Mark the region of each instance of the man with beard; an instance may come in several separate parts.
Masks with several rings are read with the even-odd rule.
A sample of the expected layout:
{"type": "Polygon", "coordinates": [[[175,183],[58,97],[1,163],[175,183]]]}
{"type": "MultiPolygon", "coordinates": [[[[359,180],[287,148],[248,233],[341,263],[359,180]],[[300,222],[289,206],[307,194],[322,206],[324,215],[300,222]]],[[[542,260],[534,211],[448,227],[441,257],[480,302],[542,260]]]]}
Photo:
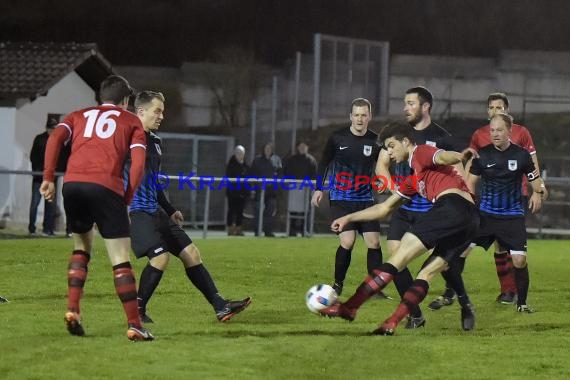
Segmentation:
{"type": "MultiPolygon", "coordinates": [[[[419,86],[407,89],[404,100],[404,112],[406,120],[413,128],[412,132],[416,144],[420,145],[424,144],[450,151],[454,151],[451,141],[450,133],[431,120],[431,111],[433,104],[433,96],[427,88],[419,86]]],[[[398,249],[403,235],[422,217],[433,207],[432,203],[419,194],[415,194],[409,203],[403,205],[392,213],[387,239],[388,250],[391,257],[398,249]]],[[[413,281],[411,273],[406,268],[393,279],[401,298],[411,285],[413,281]]],[[[377,174],[390,178],[390,160],[387,151],[383,149],[379,156],[376,169],[377,174]]],[[[425,320],[419,307],[415,306],[410,312],[406,328],[415,328],[424,326],[425,320]]],[[[470,302],[465,290],[461,276],[457,276],[454,271],[443,272],[444,277],[452,273],[456,276],[448,281],[457,287],[462,305],[470,302]]],[[[405,178],[413,174],[408,162],[404,161],[395,165],[393,169],[395,175],[405,178]]],[[[462,174],[463,166],[459,164],[454,167],[462,174]]],[[[448,302],[453,303],[454,298],[450,298],[448,302]]],[[[457,265],[455,262],[449,265],[457,265]]]]}

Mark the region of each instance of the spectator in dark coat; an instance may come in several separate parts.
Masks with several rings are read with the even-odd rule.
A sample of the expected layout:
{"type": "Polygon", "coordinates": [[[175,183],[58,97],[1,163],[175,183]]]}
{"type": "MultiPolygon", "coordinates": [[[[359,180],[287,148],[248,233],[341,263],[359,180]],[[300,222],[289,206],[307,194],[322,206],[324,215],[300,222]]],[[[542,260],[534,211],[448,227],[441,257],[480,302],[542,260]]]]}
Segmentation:
{"type": "MultiPolygon", "coordinates": [[[[266,237],[275,237],[273,229],[273,221],[276,212],[277,198],[277,185],[274,186],[271,182],[263,186],[261,183],[257,184],[258,188],[255,195],[256,204],[255,223],[255,235],[259,236],[261,232],[259,224],[259,212],[261,205],[261,189],[265,186],[265,191],[263,215],[263,232],[266,237]]],[[[265,143],[262,153],[255,158],[251,166],[250,175],[261,178],[266,178],[271,180],[276,176],[282,175],[282,165],[281,158],[275,154],[271,143],[265,143]]]]}
{"type": "MultiPolygon", "coordinates": [[[[228,202],[227,225],[228,236],[243,236],[244,234],[242,228],[244,206],[248,195],[248,191],[242,187],[240,182],[240,188],[236,188],[237,182],[232,182],[232,188],[227,187],[226,194],[228,202]]],[[[249,167],[245,162],[245,148],[241,145],[237,145],[234,150],[234,153],[230,159],[226,167],[226,177],[230,178],[234,178],[238,177],[242,178],[246,177],[249,171],[249,167]]]]}

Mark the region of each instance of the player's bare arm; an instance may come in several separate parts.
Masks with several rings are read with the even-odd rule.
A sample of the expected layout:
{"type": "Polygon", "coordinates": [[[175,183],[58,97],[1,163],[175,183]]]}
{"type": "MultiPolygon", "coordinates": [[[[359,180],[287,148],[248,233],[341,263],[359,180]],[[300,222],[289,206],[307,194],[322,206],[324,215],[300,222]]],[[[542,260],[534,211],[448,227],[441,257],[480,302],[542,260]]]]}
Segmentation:
{"type": "Polygon", "coordinates": [[[533,192],[529,200],[529,209],[533,213],[537,213],[541,208],[544,195],[544,190],[542,187],[542,181],[540,177],[530,182],[533,192]]]}
{"type": "MultiPolygon", "coordinates": [[[[541,190],[543,191],[542,197],[542,201],[544,201],[548,199],[549,195],[549,193],[542,178],[539,178],[541,190]]],[[[537,155],[535,154],[531,154],[531,158],[536,169],[537,169],[539,173],[541,173],[540,168],[538,161],[537,155]]]]}
{"type": "Polygon", "coordinates": [[[405,199],[396,194],[393,194],[385,201],[358,212],[352,213],[333,221],[330,228],[335,232],[341,232],[346,225],[351,222],[361,222],[382,219],[388,216],[392,211],[396,209],[404,203],[405,199]]]}
{"type": "MultiPolygon", "coordinates": [[[[385,149],[381,149],[378,157],[375,169],[375,174],[387,179],[392,178],[389,170],[390,162],[390,157],[385,149]]],[[[390,184],[384,184],[384,186],[379,186],[378,193],[384,193],[390,191],[390,184]]]]}
{"type": "Polygon", "coordinates": [[[475,194],[475,192],[476,186],[480,178],[480,176],[475,175],[471,173],[470,172],[467,176],[466,180],[466,184],[468,187],[471,193],[475,194]]]}
{"type": "Polygon", "coordinates": [[[438,151],[435,156],[434,162],[439,165],[453,165],[468,161],[473,157],[475,157],[477,153],[471,148],[467,148],[460,153],[452,151],[438,151]]]}

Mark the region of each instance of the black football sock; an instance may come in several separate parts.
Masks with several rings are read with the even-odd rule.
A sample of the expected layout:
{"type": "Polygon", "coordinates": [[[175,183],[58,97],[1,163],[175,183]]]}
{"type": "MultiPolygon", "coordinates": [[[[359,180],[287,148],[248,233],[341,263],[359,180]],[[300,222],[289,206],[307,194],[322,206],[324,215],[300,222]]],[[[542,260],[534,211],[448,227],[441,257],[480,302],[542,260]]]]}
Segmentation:
{"type": "Polygon", "coordinates": [[[215,310],[219,310],[225,308],[226,301],[219,293],[214,281],[206,268],[202,263],[194,266],[186,268],[185,269],[187,276],[194,286],[202,293],[209,303],[213,306],[215,310]]]}
{"type": "Polygon", "coordinates": [[[465,262],[465,258],[456,258],[449,263],[449,267],[446,271],[442,272],[442,275],[446,281],[446,283],[450,288],[454,290],[458,297],[458,300],[462,306],[470,302],[468,297],[466,293],[465,287],[462,276],[462,271],[465,262]]]}
{"type": "Polygon", "coordinates": [[[374,270],[378,270],[379,269],[381,264],[382,264],[382,251],[380,247],[375,249],[373,248],[368,248],[367,253],[367,266],[368,274],[370,275],[374,275],[374,270]]]}
{"type": "Polygon", "coordinates": [[[348,250],[339,245],[336,252],[335,261],[335,274],[334,272],[335,283],[342,285],[344,281],[349,267],[351,262],[351,250],[348,250]]]}
{"type": "Polygon", "coordinates": [[[528,293],[529,286],[530,280],[529,282],[529,277],[528,266],[523,267],[525,268],[520,268],[514,267],[514,272],[516,285],[518,293],[518,298],[517,305],[526,305],[528,293]]]}
{"type": "Polygon", "coordinates": [[[163,271],[154,267],[149,263],[148,263],[143,270],[139,282],[139,287],[137,296],[139,313],[142,314],[146,313],[146,308],[147,304],[152,296],[161,279],[163,275],[163,271]]]}
{"type": "MultiPolygon", "coordinates": [[[[412,285],[414,280],[408,268],[406,266],[402,271],[395,275],[393,282],[401,298],[402,298],[406,292],[412,285]]],[[[410,314],[411,317],[417,318],[423,316],[419,305],[411,305],[410,314]]]]}

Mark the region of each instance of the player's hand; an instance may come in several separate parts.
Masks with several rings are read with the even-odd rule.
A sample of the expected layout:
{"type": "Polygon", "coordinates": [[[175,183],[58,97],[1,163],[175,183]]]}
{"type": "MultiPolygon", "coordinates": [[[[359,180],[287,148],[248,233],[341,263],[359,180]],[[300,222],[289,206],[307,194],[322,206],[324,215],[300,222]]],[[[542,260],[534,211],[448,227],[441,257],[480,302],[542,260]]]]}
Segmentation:
{"type": "Polygon", "coordinates": [[[342,217],[335,220],[331,223],[331,230],[334,232],[338,233],[342,232],[344,228],[348,223],[348,219],[345,215],[345,217],[342,217]]]}
{"type": "Polygon", "coordinates": [[[472,159],[473,158],[477,158],[478,156],[478,154],[476,150],[470,147],[465,149],[461,152],[462,159],[461,157],[463,163],[465,163],[472,159]]]}
{"type": "Polygon", "coordinates": [[[323,195],[322,191],[318,190],[316,190],[313,194],[311,201],[311,204],[316,207],[318,207],[323,195]]]}
{"type": "Polygon", "coordinates": [[[538,212],[541,209],[542,205],[542,194],[541,194],[534,192],[533,193],[529,200],[529,209],[533,214],[538,212]]]}
{"type": "Polygon", "coordinates": [[[175,222],[177,225],[181,227],[182,225],[183,219],[184,221],[183,214],[178,210],[177,210],[170,216],[171,220],[175,222]]]}
{"type": "Polygon", "coordinates": [[[543,202],[547,200],[549,197],[549,193],[547,189],[545,188],[547,187],[541,187],[541,188],[543,192],[542,196],[542,200],[543,202]]]}
{"type": "Polygon", "coordinates": [[[55,196],[55,187],[54,182],[50,182],[44,180],[41,185],[40,188],[40,194],[44,197],[46,201],[53,201],[55,196]]]}

